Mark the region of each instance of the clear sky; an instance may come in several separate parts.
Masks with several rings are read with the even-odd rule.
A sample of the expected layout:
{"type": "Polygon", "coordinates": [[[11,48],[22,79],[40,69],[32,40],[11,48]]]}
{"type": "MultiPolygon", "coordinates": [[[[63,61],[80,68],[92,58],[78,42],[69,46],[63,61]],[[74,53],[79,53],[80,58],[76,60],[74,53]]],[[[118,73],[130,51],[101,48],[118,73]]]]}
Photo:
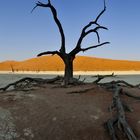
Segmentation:
{"type": "MultiPolygon", "coordinates": [[[[43,51],[52,50],[58,50],[60,47],[60,36],[56,25],[52,18],[50,10],[45,8],[37,8],[31,15],[30,11],[35,5],[36,0],[1,0],[0,3],[0,61],[9,60],[23,60],[34,57],[39,53],[43,51]]],[[[101,17],[100,21],[101,25],[108,27],[109,31],[100,31],[101,35],[101,41],[108,41],[112,44],[103,46],[103,47],[90,50],[84,53],[80,53],[80,55],[87,55],[105,58],[119,59],[140,60],[140,0],[107,0],[107,9],[103,16],[101,17]]],[[[67,51],[70,51],[74,47],[83,27],[92,20],[95,19],[98,14],[103,8],[103,0],[51,0],[53,5],[57,8],[58,16],[63,26],[66,37],[67,51]]],[[[83,47],[87,47],[95,42],[95,35],[91,35],[85,39],[83,43],[83,47]]],[[[47,2],[47,0],[42,0],[42,2],[47,2]]]]}

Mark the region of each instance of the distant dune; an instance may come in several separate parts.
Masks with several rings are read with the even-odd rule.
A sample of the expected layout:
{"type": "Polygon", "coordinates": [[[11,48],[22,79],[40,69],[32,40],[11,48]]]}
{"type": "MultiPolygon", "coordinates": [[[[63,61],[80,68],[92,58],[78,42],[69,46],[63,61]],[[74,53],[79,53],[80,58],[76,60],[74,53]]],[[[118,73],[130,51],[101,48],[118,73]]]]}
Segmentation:
{"type": "MultiPolygon", "coordinates": [[[[77,56],[75,60],[74,61],[74,70],[77,71],[110,71],[114,70],[119,71],[123,71],[134,70],[139,71],[140,69],[140,61],[133,61],[119,60],[115,60],[98,58],[83,56],[77,56]]],[[[59,57],[55,55],[56,56],[46,56],[35,58],[34,58],[27,60],[18,62],[16,61],[9,61],[1,62],[0,65],[0,71],[9,71],[13,69],[16,71],[62,71],[64,70],[64,66],[63,62],[59,57]]]]}

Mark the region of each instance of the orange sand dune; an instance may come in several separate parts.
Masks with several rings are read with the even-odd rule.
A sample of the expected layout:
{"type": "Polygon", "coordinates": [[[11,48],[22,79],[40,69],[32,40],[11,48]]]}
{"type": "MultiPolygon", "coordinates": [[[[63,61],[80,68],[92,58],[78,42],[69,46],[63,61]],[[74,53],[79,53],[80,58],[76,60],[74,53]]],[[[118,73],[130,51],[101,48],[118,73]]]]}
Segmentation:
{"type": "MultiPolygon", "coordinates": [[[[136,70],[140,70],[140,61],[133,61],[119,60],[115,60],[98,58],[83,56],[77,56],[75,60],[74,61],[74,70],[77,71],[106,71],[114,70],[119,71],[136,70]]],[[[9,61],[1,62],[0,65],[0,70],[3,71],[12,70],[12,66],[15,71],[62,71],[64,70],[64,66],[63,62],[59,57],[55,55],[56,56],[45,56],[37,58],[34,58],[27,60],[19,62],[13,61],[9,61]]]]}
{"type": "Polygon", "coordinates": [[[20,62],[14,61],[3,61],[5,62],[1,62],[0,65],[0,69],[1,71],[8,70],[8,71],[14,69],[15,66],[19,64],[20,64],[20,62]]]}

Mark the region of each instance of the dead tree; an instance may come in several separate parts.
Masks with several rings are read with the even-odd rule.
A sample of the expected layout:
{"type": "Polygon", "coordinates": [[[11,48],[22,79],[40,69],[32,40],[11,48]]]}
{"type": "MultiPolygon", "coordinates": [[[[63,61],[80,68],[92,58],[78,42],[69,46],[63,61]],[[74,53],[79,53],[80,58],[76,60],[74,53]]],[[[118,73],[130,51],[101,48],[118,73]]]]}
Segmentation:
{"type": "Polygon", "coordinates": [[[49,8],[50,9],[53,16],[53,18],[59,30],[61,37],[61,45],[59,51],[51,51],[43,52],[37,55],[39,56],[51,54],[53,55],[58,54],[56,55],[60,56],[63,61],[65,65],[64,83],[65,85],[69,84],[73,82],[73,60],[74,60],[76,55],[80,52],[84,52],[88,50],[102,46],[109,43],[110,42],[106,42],[100,43],[100,39],[99,32],[97,32],[101,29],[107,30],[107,28],[99,24],[98,21],[103,14],[106,10],[106,7],[105,0],[104,1],[104,8],[99,14],[96,18],[95,20],[91,21],[85,26],[84,26],[82,30],[79,38],[76,45],[73,50],[68,53],[66,53],[65,38],[65,36],[63,28],[61,23],[59,19],[58,20],[57,12],[54,6],[52,5],[51,0],[48,0],[48,3],[43,3],[39,1],[37,2],[35,7],[34,7],[32,11],[36,8],[39,7],[49,8]],[[98,44],[91,46],[86,47],[82,47],[82,43],[84,38],[90,34],[93,33],[97,35],[98,44]]]}
{"type": "Polygon", "coordinates": [[[11,67],[11,71],[14,73],[15,70],[14,69],[12,64],[9,66],[11,67]]]}

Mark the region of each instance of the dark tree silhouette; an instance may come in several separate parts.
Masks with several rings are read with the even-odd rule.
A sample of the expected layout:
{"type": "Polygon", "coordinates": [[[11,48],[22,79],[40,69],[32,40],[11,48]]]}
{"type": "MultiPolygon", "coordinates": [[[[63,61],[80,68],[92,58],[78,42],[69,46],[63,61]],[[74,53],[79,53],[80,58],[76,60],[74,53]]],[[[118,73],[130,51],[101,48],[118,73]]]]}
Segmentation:
{"type": "Polygon", "coordinates": [[[52,4],[50,0],[48,0],[48,3],[46,4],[39,1],[37,2],[35,7],[34,7],[32,11],[36,8],[38,7],[42,7],[49,8],[51,10],[53,17],[53,18],[55,22],[58,27],[61,37],[61,46],[59,51],[51,51],[43,52],[37,55],[39,56],[51,54],[53,55],[56,54],[61,57],[65,65],[64,83],[66,85],[73,82],[73,61],[78,53],[82,51],[83,52],[87,51],[87,50],[99,47],[109,43],[110,42],[106,42],[100,43],[100,38],[98,30],[103,29],[107,30],[107,28],[103,26],[101,26],[98,22],[99,18],[102,16],[106,9],[106,7],[105,0],[104,1],[104,8],[99,14],[96,18],[95,20],[91,21],[85,26],[83,28],[81,32],[81,34],[78,40],[76,45],[72,51],[68,53],[66,53],[65,38],[65,36],[63,28],[61,23],[57,16],[57,12],[55,8],[52,4]],[[97,36],[97,38],[98,44],[91,46],[85,47],[87,48],[82,47],[82,43],[83,39],[91,33],[95,33],[97,36]],[[93,26],[94,25],[96,26],[93,26]]]}

